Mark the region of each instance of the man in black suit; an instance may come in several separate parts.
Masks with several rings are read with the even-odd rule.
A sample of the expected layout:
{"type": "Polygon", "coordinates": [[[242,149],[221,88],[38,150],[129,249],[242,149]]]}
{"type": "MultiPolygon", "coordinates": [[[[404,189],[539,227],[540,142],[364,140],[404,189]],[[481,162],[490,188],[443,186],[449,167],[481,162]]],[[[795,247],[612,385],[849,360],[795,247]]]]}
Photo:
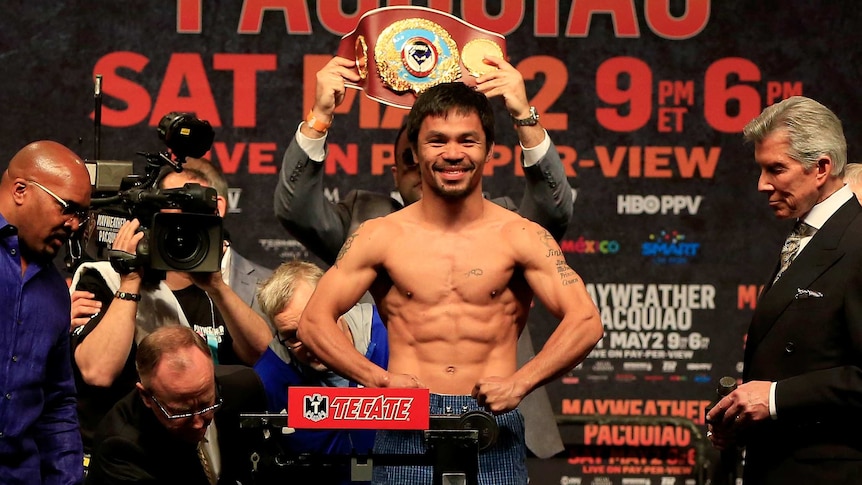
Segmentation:
{"type": "MultiPolygon", "coordinates": [[[[315,103],[305,122],[300,125],[285,154],[274,197],[274,207],[277,218],[290,234],[327,264],[333,264],[341,247],[358,226],[367,220],[387,215],[415,202],[422,197],[418,166],[415,162],[403,126],[396,139],[394,150],[395,164],[392,171],[400,202],[387,195],[363,190],[353,190],[337,204],[328,201],[324,194],[323,182],[327,132],[333,120],[335,110],[345,97],[345,81],[359,82],[354,60],[335,57],[316,74],[315,103]]],[[[501,97],[511,117],[522,148],[526,189],[519,206],[509,197],[493,198],[493,202],[545,227],[559,241],[565,233],[573,212],[574,195],[553,142],[538,122],[538,115],[529,105],[523,78],[515,68],[503,59],[494,58],[487,61],[496,65],[501,74],[498,81],[481,84],[476,89],[490,97],[501,97]]],[[[528,448],[538,457],[546,458],[564,450],[548,396],[544,388],[539,388],[525,398],[520,407],[526,422],[528,448]]],[[[527,325],[518,342],[518,363],[522,364],[536,356],[527,325]]]]}
{"type": "Polygon", "coordinates": [[[251,443],[240,435],[239,413],[258,412],[266,408],[266,400],[261,383],[252,369],[240,366],[214,366],[209,348],[204,340],[188,327],[176,325],[159,328],[142,340],[136,355],[136,364],[140,377],[137,389],[116,404],[101,422],[97,430],[94,450],[86,483],[92,485],[134,483],[141,484],[212,485],[218,483],[251,483],[251,443]]]}
{"type": "Polygon", "coordinates": [[[842,180],[846,159],[846,143],[840,122],[832,111],[815,101],[797,95],[767,108],[744,128],[745,139],[755,143],[755,161],[762,167],[757,189],[766,195],[777,218],[796,220],[796,226],[782,249],[782,256],[760,297],[747,335],[742,386],[721,400],[707,416],[710,438],[719,449],[745,445],[744,482],[759,485],[825,483],[832,485],[858,483],[862,474],[862,265],[862,207],[842,180]]]}

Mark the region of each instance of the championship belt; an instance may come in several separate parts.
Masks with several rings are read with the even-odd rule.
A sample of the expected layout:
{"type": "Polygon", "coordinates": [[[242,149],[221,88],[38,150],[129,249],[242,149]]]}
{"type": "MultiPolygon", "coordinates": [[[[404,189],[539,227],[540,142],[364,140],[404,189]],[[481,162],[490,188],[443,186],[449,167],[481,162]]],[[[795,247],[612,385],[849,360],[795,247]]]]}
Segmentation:
{"type": "Polygon", "coordinates": [[[502,35],[479,28],[449,14],[424,7],[408,6],[394,6],[370,10],[361,17],[356,28],[342,38],[337,55],[354,61],[361,80],[357,83],[346,82],[346,86],[364,90],[367,97],[388,105],[409,109],[419,94],[437,84],[459,80],[474,87],[476,78],[497,68],[483,63],[483,56],[490,55],[505,58],[505,39],[502,35]]]}

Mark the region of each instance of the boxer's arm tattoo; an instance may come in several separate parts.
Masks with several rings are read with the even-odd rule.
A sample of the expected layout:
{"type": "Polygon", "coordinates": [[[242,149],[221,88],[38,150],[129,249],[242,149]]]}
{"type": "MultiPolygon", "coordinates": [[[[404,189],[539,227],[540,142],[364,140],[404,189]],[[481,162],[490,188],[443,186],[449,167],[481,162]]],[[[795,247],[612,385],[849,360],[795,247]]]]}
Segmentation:
{"type": "Polygon", "coordinates": [[[553,238],[549,232],[545,230],[536,231],[539,238],[539,242],[544,245],[547,249],[545,256],[547,258],[563,258],[563,253],[556,244],[553,238]]]}
{"type": "Polygon", "coordinates": [[[572,285],[580,281],[576,273],[567,263],[563,253],[556,244],[552,235],[546,230],[542,230],[537,232],[540,241],[547,249],[545,257],[549,259],[555,259],[554,263],[561,282],[564,286],[572,285]]]}
{"type": "Polygon", "coordinates": [[[543,229],[543,230],[537,232],[539,237],[539,241],[546,247],[550,248],[553,246],[548,241],[555,241],[552,235],[548,231],[543,229]]]}
{"type": "Polygon", "coordinates": [[[466,273],[465,272],[465,277],[476,276],[482,276],[484,271],[480,268],[474,268],[466,273]]]}
{"type": "Polygon", "coordinates": [[[556,267],[558,275],[563,285],[566,286],[574,284],[580,281],[576,273],[567,263],[562,257],[556,261],[556,267]]]}
{"type": "Polygon", "coordinates": [[[336,258],[334,265],[337,269],[338,265],[338,262],[343,259],[347,252],[351,247],[353,242],[358,235],[359,228],[360,230],[364,224],[364,223],[358,227],[356,231],[347,237],[336,258]]]}

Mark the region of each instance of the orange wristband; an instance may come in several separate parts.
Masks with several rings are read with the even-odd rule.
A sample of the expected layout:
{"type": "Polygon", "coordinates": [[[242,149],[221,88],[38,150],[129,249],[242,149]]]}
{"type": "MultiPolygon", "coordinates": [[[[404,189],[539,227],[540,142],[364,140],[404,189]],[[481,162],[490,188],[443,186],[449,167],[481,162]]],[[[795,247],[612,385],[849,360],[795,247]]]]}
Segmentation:
{"type": "Polygon", "coordinates": [[[308,127],[323,134],[327,133],[328,129],[331,127],[332,123],[331,121],[327,123],[317,119],[314,115],[310,110],[305,121],[308,127]]]}

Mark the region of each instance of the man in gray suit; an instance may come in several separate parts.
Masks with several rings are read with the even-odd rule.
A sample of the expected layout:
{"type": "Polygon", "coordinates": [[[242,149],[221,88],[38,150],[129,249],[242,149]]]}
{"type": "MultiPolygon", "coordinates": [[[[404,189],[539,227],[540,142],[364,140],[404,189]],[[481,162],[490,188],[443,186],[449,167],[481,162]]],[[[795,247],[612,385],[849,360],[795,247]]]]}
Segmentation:
{"type": "MultiPolygon", "coordinates": [[[[361,190],[353,190],[338,204],[330,203],[324,195],[323,185],[326,133],[333,120],[335,108],[344,100],[345,80],[355,82],[360,79],[353,69],[354,61],[335,56],[317,75],[315,104],[305,122],[300,125],[283,158],[283,164],[274,196],[275,213],[282,225],[302,244],[327,264],[333,264],[342,245],[361,223],[369,219],[387,215],[402,208],[402,203],[382,194],[361,190]]],[[[502,97],[511,116],[523,150],[526,189],[519,208],[508,196],[491,200],[541,225],[558,240],[564,235],[573,211],[573,195],[557,151],[546,132],[538,130],[542,136],[535,136],[538,117],[532,108],[522,112],[512,112],[517,107],[529,107],[523,79],[518,71],[504,61],[499,66],[505,80],[486,96],[502,97]]],[[[534,455],[545,458],[564,450],[548,396],[543,387],[528,395],[519,408],[525,417],[527,446],[534,455]]],[[[405,206],[417,201],[422,196],[418,170],[403,129],[397,135],[394,152],[396,162],[392,169],[395,184],[405,206]]],[[[535,355],[527,327],[518,342],[518,359],[521,364],[535,355]]]]}
{"type": "MultiPolygon", "coordinates": [[[[266,348],[273,335],[256,302],[256,284],[271,275],[271,271],[250,262],[232,250],[229,242],[225,241],[222,271],[207,273],[165,272],[163,280],[149,281],[144,267],[120,275],[108,262],[83,263],[76,272],[72,282],[72,319],[87,321],[73,332],[72,343],[74,368],[79,398],[78,411],[86,450],[90,447],[95,426],[113,404],[134,388],[138,378],[134,365],[137,343],[158,327],[177,323],[192,328],[207,341],[218,364],[239,364],[252,365],[266,348]]],[[[160,181],[160,186],[167,189],[181,187],[186,183],[195,183],[216,188],[220,216],[227,210],[223,195],[227,185],[216,169],[207,162],[190,159],[181,173],[167,172],[160,181]]],[[[137,219],[122,225],[111,248],[134,254],[138,243],[143,237],[137,219]]]]}
{"type": "Polygon", "coordinates": [[[812,99],[795,96],[767,108],[744,128],[746,140],[754,142],[755,158],[761,170],[757,189],[765,195],[777,218],[795,220],[795,225],[760,296],[747,334],[742,385],[715,405],[708,415],[710,439],[720,450],[738,445],[745,446],[744,482],[761,485],[824,483],[836,484],[858,484],[862,475],[862,417],[862,227],[862,208],[849,187],[842,182],[848,150],[840,121],[832,111],[812,99]]]}

